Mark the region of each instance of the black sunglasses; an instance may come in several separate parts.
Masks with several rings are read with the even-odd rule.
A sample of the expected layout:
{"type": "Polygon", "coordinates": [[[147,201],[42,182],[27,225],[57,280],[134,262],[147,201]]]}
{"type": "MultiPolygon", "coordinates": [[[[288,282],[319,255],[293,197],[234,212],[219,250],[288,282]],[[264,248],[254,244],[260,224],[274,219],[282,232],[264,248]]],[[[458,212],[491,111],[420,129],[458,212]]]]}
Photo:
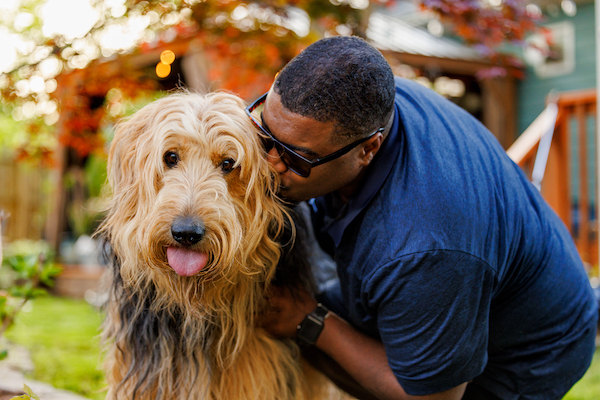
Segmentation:
{"type": "Polygon", "coordinates": [[[367,136],[360,139],[326,156],[310,160],[300,155],[283,142],[281,142],[272,135],[262,119],[262,108],[266,99],[268,91],[247,107],[244,111],[265,136],[261,137],[264,145],[267,152],[275,147],[281,159],[291,171],[302,177],[307,178],[310,174],[312,168],[319,165],[329,162],[342,156],[360,144],[371,138],[378,133],[382,132],[386,129],[383,126],[367,136]]]}

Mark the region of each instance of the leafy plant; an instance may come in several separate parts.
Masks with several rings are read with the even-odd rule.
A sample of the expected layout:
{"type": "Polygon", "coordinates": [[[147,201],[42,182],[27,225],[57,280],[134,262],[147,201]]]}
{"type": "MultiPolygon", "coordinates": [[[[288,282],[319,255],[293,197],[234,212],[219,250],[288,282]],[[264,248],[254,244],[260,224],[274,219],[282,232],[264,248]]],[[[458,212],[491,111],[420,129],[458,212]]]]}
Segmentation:
{"type": "Polygon", "coordinates": [[[23,388],[24,392],[26,393],[20,396],[13,397],[11,400],[20,400],[18,399],[25,400],[40,400],[40,399],[25,383],[23,388]]]}
{"type": "MultiPolygon", "coordinates": [[[[39,285],[52,286],[54,278],[61,272],[61,268],[53,263],[49,246],[44,242],[18,241],[13,243],[5,249],[5,255],[1,265],[8,268],[3,270],[2,279],[3,286],[0,290],[0,338],[14,322],[16,316],[26,303],[30,300],[47,294],[46,290],[39,285]]],[[[0,355],[0,360],[7,356],[8,350],[1,350],[0,355]]]]}
{"type": "MultiPolygon", "coordinates": [[[[41,283],[52,287],[54,277],[61,272],[60,268],[50,261],[48,247],[44,242],[35,243],[19,242],[8,248],[6,261],[3,257],[2,238],[0,234],[0,259],[3,265],[10,267],[12,271],[11,285],[5,290],[0,290],[0,338],[14,322],[16,315],[29,300],[45,295],[47,291],[37,286],[41,283]],[[29,252],[18,251],[27,248],[29,252]],[[45,250],[35,252],[37,248],[45,250]]],[[[24,384],[24,394],[13,398],[12,400],[41,400],[28,386],[24,384]]],[[[8,349],[0,350],[0,361],[8,356],[8,349]]],[[[0,228],[5,217],[4,211],[0,210],[0,228]]]]}

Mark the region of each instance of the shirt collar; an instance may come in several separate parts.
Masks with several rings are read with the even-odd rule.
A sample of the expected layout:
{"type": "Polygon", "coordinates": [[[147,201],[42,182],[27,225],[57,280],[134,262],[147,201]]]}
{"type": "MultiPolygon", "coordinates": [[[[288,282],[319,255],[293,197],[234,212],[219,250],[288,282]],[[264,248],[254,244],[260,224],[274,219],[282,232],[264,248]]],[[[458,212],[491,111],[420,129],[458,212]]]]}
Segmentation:
{"type": "Polygon", "coordinates": [[[346,228],[367,205],[380,189],[391,171],[394,164],[400,151],[401,144],[400,135],[400,110],[396,103],[393,124],[388,135],[374,159],[369,168],[363,185],[358,191],[357,196],[351,199],[346,205],[341,208],[333,208],[332,194],[326,195],[313,200],[313,206],[324,209],[326,217],[324,226],[322,228],[332,239],[337,248],[340,243],[346,228]]]}

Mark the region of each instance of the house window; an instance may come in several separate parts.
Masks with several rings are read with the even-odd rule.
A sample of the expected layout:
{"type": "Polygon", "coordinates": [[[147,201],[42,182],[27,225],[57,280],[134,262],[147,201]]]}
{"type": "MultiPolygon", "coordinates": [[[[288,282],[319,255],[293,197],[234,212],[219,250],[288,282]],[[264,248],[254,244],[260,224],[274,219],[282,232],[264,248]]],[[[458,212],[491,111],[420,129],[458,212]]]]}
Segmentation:
{"type": "Polygon", "coordinates": [[[569,20],[545,26],[543,32],[533,35],[527,39],[528,45],[524,53],[525,60],[532,65],[537,76],[541,78],[550,78],[569,74],[573,72],[575,68],[575,30],[573,25],[569,20]]]}

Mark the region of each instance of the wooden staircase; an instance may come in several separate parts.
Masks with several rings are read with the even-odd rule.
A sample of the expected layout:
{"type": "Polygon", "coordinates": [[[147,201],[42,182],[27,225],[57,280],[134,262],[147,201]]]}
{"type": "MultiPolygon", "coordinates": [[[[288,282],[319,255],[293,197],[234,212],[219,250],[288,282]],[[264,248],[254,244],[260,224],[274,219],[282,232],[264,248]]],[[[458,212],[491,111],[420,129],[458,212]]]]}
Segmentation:
{"type": "Polygon", "coordinates": [[[597,218],[598,194],[596,123],[596,89],[561,93],[550,99],[547,108],[507,151],[508,155],[524,170],[530,179],[538,166],[546,164],[540,189],[543,196],[564,222],[571,232],[580,254],[591,276],[599,276],[598,257],[598,222],[597,218]],[[544,145],[544,141],[550,144],[549,149],[544,145]]]}

